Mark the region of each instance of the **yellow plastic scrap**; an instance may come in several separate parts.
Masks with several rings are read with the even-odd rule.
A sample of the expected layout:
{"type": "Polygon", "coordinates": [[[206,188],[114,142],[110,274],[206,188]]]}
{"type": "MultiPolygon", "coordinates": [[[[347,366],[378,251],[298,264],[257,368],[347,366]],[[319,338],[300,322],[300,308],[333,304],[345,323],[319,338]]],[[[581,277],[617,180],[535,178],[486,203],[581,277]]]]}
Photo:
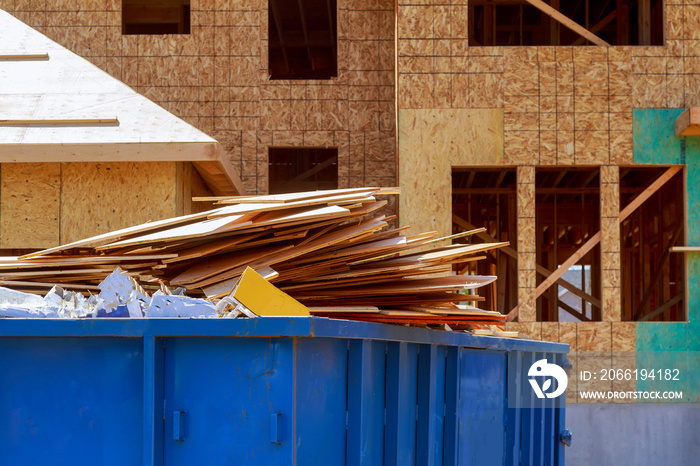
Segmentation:
{"type": "Polygon", "coordinates": [[[308,308],[270,283],[254,270],[249,267],[243,273],[239,283],[231,295],[256,315],[261,316],[309,316],[310,313],[308,308]]]}

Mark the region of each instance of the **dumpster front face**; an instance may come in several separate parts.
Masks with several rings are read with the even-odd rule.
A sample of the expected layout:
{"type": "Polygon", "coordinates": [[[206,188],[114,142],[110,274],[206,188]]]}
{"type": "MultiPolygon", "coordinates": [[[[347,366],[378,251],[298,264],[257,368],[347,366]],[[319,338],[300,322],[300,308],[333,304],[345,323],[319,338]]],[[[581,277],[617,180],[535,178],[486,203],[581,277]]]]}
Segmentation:
{"type": "Polygon", "coordinates": [[[140,464],[142,457],[142,427],[143,361],[142,342],[138,339],[110,338],[29,338],[0,338],[0,464],[12,465],[87,464],[140,464]]]}
{"type": "Polygon", "coordinates": [[[538,401],[523,379],[530,364],[542,358],[562,362],[566,349],[564,345],[492,338],[372,324],[302,318],[291,319],[275,318],[234,321],[163,321],[112,323],[63,322],[60,329],[33,323],[29,332],[12,323],[0,322],[0,443],[3,464],[99,464],[190,465],[194,464],[299,465],[418,465],[563,464],[563,454],[557,440],[564,423],[564,397],[538,401]]]}

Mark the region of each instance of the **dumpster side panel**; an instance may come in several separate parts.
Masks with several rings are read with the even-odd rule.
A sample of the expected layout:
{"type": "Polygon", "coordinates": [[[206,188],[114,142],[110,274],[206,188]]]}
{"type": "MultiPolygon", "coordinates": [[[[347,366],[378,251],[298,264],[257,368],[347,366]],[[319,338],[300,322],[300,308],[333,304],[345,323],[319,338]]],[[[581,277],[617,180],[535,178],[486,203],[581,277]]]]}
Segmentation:
{"type": "Polygon", "coordinates": [[[385,399],[386,342],[369,340],[351,340],[349,347],[348,370],[348,396],[347,401],[348,419],[347,442],[347,466],[355,466],[381,464],[383,460],[385,399]]]}
{"type": "Polygon", "coordinates": [[[459,412],[460,423],[459,442],[459,465],[468,466],[475,466],[487,464],[502,464],[504,460],[505,438],[505,414],[506,392],[504,383],[506,375],[506,354],[502,352],[462,349],[460,365],[460,389],[459,412]]]}
{"type": "Polygon", "coordinates": [[[418,345],[402,342],[389,342],[387,346],[386,397],[386,416],[384,458],[384,465],[414,466],[416,462],[417,422],[416,424],[417,410],[418,345]]]}
{"type": "Polygon", "coordinates": [[[46,464],[57,465],[98,464],[109,465],[140,464],[142,445],[142,347],[140,339],[86,338],[1,338],[0,343],[0,449],[3,464],[46,464]]]}
{"type": "Polygon", "coordinates": [[[507,387],[508,393],[506,417],[506,465],[533,464],[564,465],[564,451],[558,435],[564,430],[565,410],[565,394],[555,398],[538,399],[528,380],[528,372],[533,363],[542,359],[556,363],[561,367],[566,367],[564,354],[558,353],[532,352],[523,351],[510,351],[508,355],[508,368],[507,387]]]}
{"type": "Polygon", "coordinates": [[[347,392],[348,340],[339,339],[301,338],[297,340],[296,359],[296,456],[298,465],[312,463],[316,464],[339,465],[346,464],[346,414],[347,392]]]}
{"type": "Polygon", "coordinates": [[[294,341],[290,338],[172,338],[165,340],[164,371],[165,420],[164,459],[167,466],[202,464],[264,464],[293,465],[293,445],[294,341]]]}

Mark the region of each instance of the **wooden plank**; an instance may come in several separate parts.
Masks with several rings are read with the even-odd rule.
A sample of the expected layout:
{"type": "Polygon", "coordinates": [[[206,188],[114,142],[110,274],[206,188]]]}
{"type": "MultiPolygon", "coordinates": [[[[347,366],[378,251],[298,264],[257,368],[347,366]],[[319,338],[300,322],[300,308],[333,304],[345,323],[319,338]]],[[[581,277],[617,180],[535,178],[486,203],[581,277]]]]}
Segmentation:
{"type": "MultiPolygon", "coordinates": [[[[371,192],[364,192],[358,194],[354,193],[336,196],[332,196],[288,202],[284,203],[277,202],[263,203],[241,203],[227,206],[222,208],[211,216],[211,218],[236,214],[259,212],[271,212],[281,210],[313,206],[330,206],[339,201],[359,201],[372,202],[376,201],[371,192]]],[[[218,198],[207,198],[209,200],[218,198]]],[[[201,200],[206,198],[197,198],[201,200]]]]}
{"type": "Polygon", "coordinates": [[[49,58],[49,53],[38,53],[32,54],[26,53],[28,54],[0,54],[0,61],[25,61],[48,60],[49,58]]]}
{"type": "MultiPolygon", "coordinates": [[[[595,34],[601,30],[611,22],[617,18],[617,10],[614,10],[589,29],[591,33],[595,34]]],[[[585,41],[585,37],[580,37],[570,45],[574,46],[581,45],[585,41]]]]}
{"type": "Polygon", "coordinates": [[[189,162],[176,162],[176,216],[188,215],[192,213],[192,181],[193,173],[192,164],[189,162]]]}
{"type": "Polygon", "coordinates": [[[539,285],[536,289],[535,295],[538,297],[560,278],[567,270],[595,247],[600,241],[601,236],[600,232],[597,232],[573,254],[556,270],[539,285]]]}
{"type": "MultiPolygon", "coordinates": [[[[371,220],[360,225],[356,225],[341,229],[307,244],[303,246],[289,249],[275,256],[261,259],[250,264],[254,269],[258,267],[271,266],[315,251],[334,244],[339,243],[360,235],[368,231],[375,229],[381,222],[375,220],[371,220]]],[[[205,293],[208,297],[218,296],[222,293],[228,293],[231,288],[226,289],[234,282],[232,281],[244,271],[239,267],[196,283],[189,284],[193,288],[202,288],[205,293]]]]}
{"type": "MultiPolygon", "coordinates": [[[[475,289],[479,287],[487,285],[497,279],[493,276],[453,275],[454,276],[422,279],[409,279],[372,286],[371,285],[352,288],[343,288],[318,290],[312,295],[318,297],[344,296],[351,295],[376,296],[397,294],[403,292],[413,293],[418,292],[457,291],[465,289],[475,289]]],[[[295,296],[303,296],[303,294],[295,294],[295,296]]]]}
{"type": "MultiPolygon", "coordinates": [[[[54,282],[29,281],[7,280],[0,280],[0,286],[16,289],[20,287],[36,287],[50,289],[57,284],[54,282]]],[[[99,286],[83,284],[84,283],[68,284],[65,283],[60,286],[69,289],[97,291],[100,290],[99,286]]]]}
{"type": "Polygon", "coordinates": [[[199,238],[225,232],[229,232],[235,229],[239,229],[252,224],[249,215],[240,215],[214,219],[177,227],[104,245],[96,248],[97,251],[102,251],[120,248],[128,246],[179,240],[190,238],[199,238]]]}
{"type": "Polygon", "coordinates": [[[158,221],[148,222],[80,240],[67,244],[47,249],[18,257],[21,259],[29,259],[41,257],[63,252],[73,249],[84,248],[92,248],[111,243],[127,237],[130,237],[150,231],[159,230],[169,227],[186,223],[190,223],[207,217],[211,212],[204,212],[181,217],[169,218],[158,221]]]}
{"type": "Polygon", "coordinates": [[[226,204],[255,203],[278,203],[297,202],[307,200],[322,198],[330,196],[337,196],[343,194],[369,193],[374,192],[378,194],[395,194],[401,191],[397,188],[365,187],[367,188],[353,188],[333,190],[322,190],[309,192],[281,194],[249,197],[233,197],[219,200],[219,203],[226,204]]]}
{"type": "Polygon", "coordinates": [[[641,193],[627,206],[619,213],[619,221],[622,222],[643,203],[654,194],[668,181],[677,173],[682,170],[683,166],[674,166],[670,167],[648,187],[641,193]]]}
{"type": "MultiPolygon", "coordinates": [[[[649,303],[652,294],[654,289],[665,274],[663,273],[668,260],[669,260],[671,252],[671,247],[665,249],[660,258],[656,268],[647,287],[641,302],[638,307],[634,315],[634,320],[639,321],[649,303]]],[[[669,242],[669,246],[675,243],[678,239],[683,229],[683,222],[680,221],[669,242]]],[[[657,248],[660,250],[663,246],[660,241],[657,241],[657,248]]],[[[659,228],[659,232],[662,233],[662,228],[660,224],[659,228]]]]}
{"type": "MultiPolygon", "coordinates": [[[[556,282],[557,283],[576,295],[598,307],[602,305],[599,299],[595,298],[569,282],[560,277],[556,282]]],[[[453,222],[463,228],[472,229],[477,227],[453,213],[453,222]]],[[[517,261],[517,252],[511,246],[504,246],[499,249],[499,251],[513,258],[517,261]]],[[[536,265],[536,269],[539,274],[548,277],[553,273],[550,270],[537,263],[536,265]]],[[[496,242],[497,240],[486,233],[478,232],[476,236],[485,241],[492,242],[496,242]]],[[[506,277],[501,276],[501,280],[506,277]]]]}
{"type": "Polygon", "coordinates": [[[231,164],[221,153],[220,146],[217,145],[216,151],[220,154],[216,160],[193,160],[192,165],[205,181],[213,193],[222,196],[242,195],[246,192],[240,177],[231,164]]]}
{"type": "MultiPolygon", "coordinates": [[[[569,269],[573,265],[589,252],[600,242],[601,234],[597,232],[575,253],[573,254],[555,271],[536,288],[536,297],[538,297],[569,269]]],[[[626,207],[620,212],[619,221],[622,222],[644,202],[651,197],[654,193],[677,173],[683,168],[680,166],[674,166],[667,169],[663,174],[641,193],[626,207]]]]}
{"type": "Polygon", "coordinates": [[[253,249],[242,253],[235,253],[220,255],[206,261],[199,262],[171,280],[172,285],[186,285],[204,280],[214,276],[247,264],[256,262],[268,257],[279,253],[293,247],[293,245],[279,245],[266,248],[253,249]]]}
{"type": "Polygon", "coordinates": [[[0,119],[0,126],[36,126],[38,127],[47,126],[112,126],[120,124],[117,117],[113,118],[81,119],[0,119]]]}
{"type": "Polygon", "coordinates": [[[610,46],[610,44],[606,42],[585,28],[561,13],[547,4],[540,0],[525,0],[530,4],[561,23],[561,24],[584,37],[595,45],[604,46],[610,46]]]}
{"type": "Polygon", "coordinates": [[[684,293],[680,293],[670,300],[666,302],[662,305],[653,311],[641,317],[638,321],[648,321],[661,314],[668,310],[675,305],[681,302],[684,297],[684,293]]]}
{"type": "Polygon", "coordinates": [[[677,137],[696,136],[700,135],[700,107],[690,107],[683,111],[675,120],[675,133],[677,137]]]}
{"type": "Polygon", "coordinates": [[[681,252],[699,252],[700,250],[700,246],[674,246],[670,248],[670,252],[674,253],[681,252]]]}

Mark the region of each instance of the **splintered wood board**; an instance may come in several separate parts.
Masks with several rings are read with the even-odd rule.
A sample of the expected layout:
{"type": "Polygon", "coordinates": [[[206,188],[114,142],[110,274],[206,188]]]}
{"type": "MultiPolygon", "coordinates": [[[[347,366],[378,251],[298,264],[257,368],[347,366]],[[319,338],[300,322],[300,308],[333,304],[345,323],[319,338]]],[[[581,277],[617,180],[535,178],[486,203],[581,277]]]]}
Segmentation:
{"type": "Polygon", "coordinates": [[[343,194],[360,193],[393,194],[397,194],[401,191],[397,188],[390,188],[368,187],[366,188],[354,188],[331,190],[322,190],[310,192],[281,194],[263,196],[230,198],[220,199],[219,202],[223,204],[256,203],[280,203],[297,202],[307,200],[336,196],[343,194]]]}
{"type": "Polygon", "coordinates": [[[246,215],[233,216],[203,221],[137,237],[124,240],[97,247],[96,250],[100,251],[114,249],[128,246],[179,240],[190,238],[197,238],[216,234],[242,228],[252,223],[246,215]]]}
{"type": "MultiPolygon", "coordinates": [[[[308,297],[326,297],[356,295],[373,296],[390,295],[400,293],[417,293],[441,291],[455,291],[463,289],[474,289],[488,284],[495,281],[496,277],[490,276],[461,276],[456,276],[426,279],[407,279],[395,282],[390,282],[375,286],[371,286],[367,285],[358,287],[350,287],[346,288],[317,290],[315,294],[308,295],[308,297]],[[457,278],[461,280],[448,280],[457,278]]],[[[295,295],[303,297],[307,297],[301,292],[295,295]]]]}
{"type": "MultiPolygon", "coordinates": [[[[271,266],[317,250],[322,248],[351,238],[359,235],[369,230],[376,228],[377,223],[383,223],[370,220],[364,224],[340,229],[314,241],[301,246],[288,249],[276,255],[259,261],[253,262],[250,266],[254,268],[256,267],[271,266]]],[[[209,279],[189,284],[187,288],[202,288],[208,297],[218,296],[222,293],[226,293],[229,285],[228,280],[234,278],[242,273],[241,266],[215,276],[209,279]],[[218,284],[221,284],[217,286],[209,286],[218,284]]]]}
{"type": "Polygon", "coordinates": [[[319,313],[329,314],[334,313],[378,313],[379,308],[375,306],[309,306],[308,309],[312,314],[319,313]]]}
{"type": "Polygon", "coordinates": [[[281,245],[265,248],[255,249],[241,253],[233,253],[221,255],[206,261],[199,262],[170,281],[175,285],[187,285],[198,282],[223,273],[230,270],[253,263],[270,256],[280,253],[293,247],[292,245],[281,245]]]}
{"type": "Polygon", "coordinates": [[[282,203],[241,203],[223,207],[220,212],[213,214],[211,218],[235,214],[262,212],[268,212],[298,208],[308,207],[322,205],[330,206],[349,201],[354,203],[359,201],[366,202],[377,201],[374,197],[365,193],[340,196],[333,196],[322,198],[292,202],[282,203]]]}
{"type": "Polygon", "coordinates": [[[203,212],[179,217],[169,218],[157,221],[148,222],[76,241],[75,242],[39,251],[19,257],[21,259],[31,259],[36,257],[45,256],[73,249],[86,248],[92,248],[118,241],[130,236],[136,235],[151,231],[204,219],[213,211],[203,212]]]}

